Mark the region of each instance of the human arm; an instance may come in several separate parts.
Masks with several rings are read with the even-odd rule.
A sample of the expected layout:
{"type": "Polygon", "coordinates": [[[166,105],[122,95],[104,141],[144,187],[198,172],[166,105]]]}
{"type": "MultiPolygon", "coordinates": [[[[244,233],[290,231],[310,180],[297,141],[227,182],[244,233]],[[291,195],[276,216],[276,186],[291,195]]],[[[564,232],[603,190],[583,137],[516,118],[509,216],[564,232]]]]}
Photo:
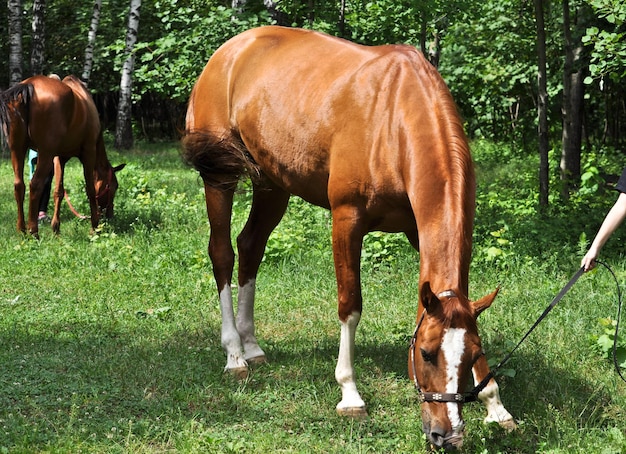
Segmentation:
{"type": "Polygon", "coordinates": [[[591,246],[581,261],[581,268],[582,266],[587,272],[595,267],[595,262],[603,246],[614,232],[624,220],[626,217],[626,193],[620,193],[619,197],[611,209],[606,216],[591,246]]]}

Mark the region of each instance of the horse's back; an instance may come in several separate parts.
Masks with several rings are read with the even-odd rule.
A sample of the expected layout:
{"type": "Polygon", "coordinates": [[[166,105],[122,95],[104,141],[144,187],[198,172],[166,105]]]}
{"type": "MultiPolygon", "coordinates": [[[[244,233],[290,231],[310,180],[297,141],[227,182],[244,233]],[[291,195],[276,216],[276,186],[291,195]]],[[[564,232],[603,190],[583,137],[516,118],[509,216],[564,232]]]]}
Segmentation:
{"type": "Polygon", "coordinates": [[[312,31],[277,27],[263,27],[247,31],[228,41],[212,56],[195,86],[188,115],[188,130],[212,130],[221,136],[238,135],[265,174],[277,185],[316,204],[328,207],[360,198],[373,223],[403,225],[413,223],[406,187],[409,173],[439,166],[446,147],[437,107],[442,95],[450,96],[436,71],[414,48],[407,46],[364,46],[312,31]],[[419,154],[421,165],[415,168],[414,153],[419,154]],[[418,143],[420,150],[409,149],[418,143]]]}
{"type": "Polygon", "coordinates": [[[58,76],[52,77],[37,75],[24,80],[21,84],[30,84],[33,88],[33,97],[29,106],[29,133],[32,145],[40,152],[69,157],[74,156],[88,144],[89,147],[94,146],[100,131],[99,117],[92,99],[84,87],[79,87],[79,82],[67,77],[62,81],[58,76]]]}

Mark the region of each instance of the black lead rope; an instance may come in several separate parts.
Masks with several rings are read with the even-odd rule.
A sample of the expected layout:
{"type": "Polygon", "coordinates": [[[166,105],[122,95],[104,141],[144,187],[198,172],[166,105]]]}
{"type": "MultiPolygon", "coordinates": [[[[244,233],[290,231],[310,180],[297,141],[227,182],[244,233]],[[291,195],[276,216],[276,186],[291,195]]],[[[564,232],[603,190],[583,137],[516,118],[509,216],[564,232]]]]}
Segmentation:
{"type": "Polygon", "coordinates": [[[618,362],[617,357],[617,349],[619,329],[620,319],[621,319],[622,301],[621,288],[617,277],[611,268],[605,263],[601,261],[596,260],[596,263],[601,265],[609,271],[615,282],[618,299],[618,308],[617,313],[615,330],[613,342],[613,350],[612,350],[614,366],[618,374],[622,381],[626,382],[626,380],[622,373],[621,368],[618,362]]]}
{"type": "MultiPolygon", "coordinates": [[[[559,302],[584,273],[584,269],[582,266],[572,277],[552,301],[533,325],[514,348],[507,354],[471,392],[476,396],[485,388],[490,379],[494,377],[494,373],[509,360],[517,349],[538,325],[559,302]]],[[[617,359],[617,347],[622,305],[622,300],[621,291],[618,279],[613,271],[606,263],[596,260],[596,263],[601,265],[609,271],[613,278],[616,284],[616,288],[618,299],[618,308],[613,345],[613,360],[615,368],[622,381],[626,382],[626,380],[623,375],[617,359]]]]}
{"type": "Polygon", "coordinates": [[[584,273],[584,269],[582,266],[572,277],[570,280],[555,297],[549,305],[517,344],[487,375],[470,393],[476,396],[486,387],[489,381],[493,378],[496,371],[509,361],[513,354],[548,314],[559,302],[582,275],[584,273]]]}

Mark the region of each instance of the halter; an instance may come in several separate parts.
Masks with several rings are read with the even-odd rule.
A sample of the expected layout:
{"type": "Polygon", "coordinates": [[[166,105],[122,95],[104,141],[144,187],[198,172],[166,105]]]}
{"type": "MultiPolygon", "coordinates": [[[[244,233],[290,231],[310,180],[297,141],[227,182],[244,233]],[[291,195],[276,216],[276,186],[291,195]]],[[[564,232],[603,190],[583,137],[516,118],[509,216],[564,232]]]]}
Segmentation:
{"type": "Polygon", "coordinates": [[[109,166],[108,173],[108,178],[104,190],[99,193],[96,197],[98,207],[103,208],[101,207],[107,208],[112,200],[112,194],[110,189],[110,185],[112,181],[113,177],[113,168],[109,166]],[[102,199],[106,196],[106,200],[102,199]],[[106,201],[106,205],[102,202],[106,201]]]}
{"type": "MultiPolygon", "coordinates": [[[[423,311],[414,333],[410,346],[410,355],[415,386],[419,394],[420,402],[452,402],[463,403],[476,401],[479,393],[485,388],[488,383],[494,376],[495,372],[509,360],[517,349],[539,324],[558,303],[572,287],[584,272],[584,268],[581,267],[555,297],[536,321],[512,350],[494,367],[490,371],[471,391],[462,394],[458,393],[428,393],[422,392],[416,377],[416,371],[414,359],[415,353],[415,345],[418,331],[424,317],[425,311],[423,311]]],[[[448,297],[449,298],[457,296],[451,289],[437,294],[438,298],[448,297]]],[[[621,310],[621,297],[618,283],[618,294],[619,304],[618,319],[619,321],[621,310]]],[[[614,274],[608,266],[600,261],[595,261],[606,267],[611,273],[617,282],[614,274]]],[[[615,349],[615,342],[614,345],[614,362],[616,362],[615,349]]],[[[616,368],[621,378],[621,373],[616,364],[616,368]]],[[[617,328],[615,338],[617,340],[617,328]]],[[[484,355],[484,350],[481,355],[484,355]]]]}
{"type": "MultiPolygon", "coordinates": [[[[484,389],[491,378],[491,373],[469,392],[461,393],[445,393],[423,392],[417,380],[417,373],[415,363],[415,354],[417,334],[425,315],[425,309],[421,315],[411,340],[410,347],[410,359],[413,375],[414,384],[419,396],[420,402],[439,402],[464,403],[476,401],[479,393],[484,389]]],[[[447,290],[435,295],[439,298],[452,298],[457,296],[455,292],[451,290],[447,290]]],[[[485,354],[483,350],[480,355],[475,359],[474,363],[485,354]]]]}

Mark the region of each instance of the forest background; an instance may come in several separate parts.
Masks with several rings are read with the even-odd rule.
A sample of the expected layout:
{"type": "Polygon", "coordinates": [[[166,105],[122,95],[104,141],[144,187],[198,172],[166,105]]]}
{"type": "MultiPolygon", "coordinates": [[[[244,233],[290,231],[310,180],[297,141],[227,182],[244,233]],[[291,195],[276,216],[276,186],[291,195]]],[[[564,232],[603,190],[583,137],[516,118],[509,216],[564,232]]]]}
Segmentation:
{"type": "Polygon", "coordinates": [[[624,137],[626,48],[623,38],[626,3],[620,0],[488,0],[480,3],[467,0],[357,1],[293,0],[275,1],[151,0],[76,2],[65,0],[9,0],[0,7],[0,34],[10,39],[0,41],[0,53],[9,58],[0,60],[0,90],[36,73],[77,74],[86,80],[95,97],[104,126],[115,133],[116,148],[130,149],[134,138],[153,140],[176,140],[183,126],[185,106],[193,84],[209,57],[225,40],[251,27],[273,23],[317,29],[364,44],[409,43],[421,49],[445,77],[461,110],[469,137],[513,145],[514,153],[538,157],[538,206],[569,199],[581,189],[596,188],[613,181],[623,162],[616,162],[616,168],[603,168],[601,157],[609,153],[611,162],[619,160],[624,137]]]}

